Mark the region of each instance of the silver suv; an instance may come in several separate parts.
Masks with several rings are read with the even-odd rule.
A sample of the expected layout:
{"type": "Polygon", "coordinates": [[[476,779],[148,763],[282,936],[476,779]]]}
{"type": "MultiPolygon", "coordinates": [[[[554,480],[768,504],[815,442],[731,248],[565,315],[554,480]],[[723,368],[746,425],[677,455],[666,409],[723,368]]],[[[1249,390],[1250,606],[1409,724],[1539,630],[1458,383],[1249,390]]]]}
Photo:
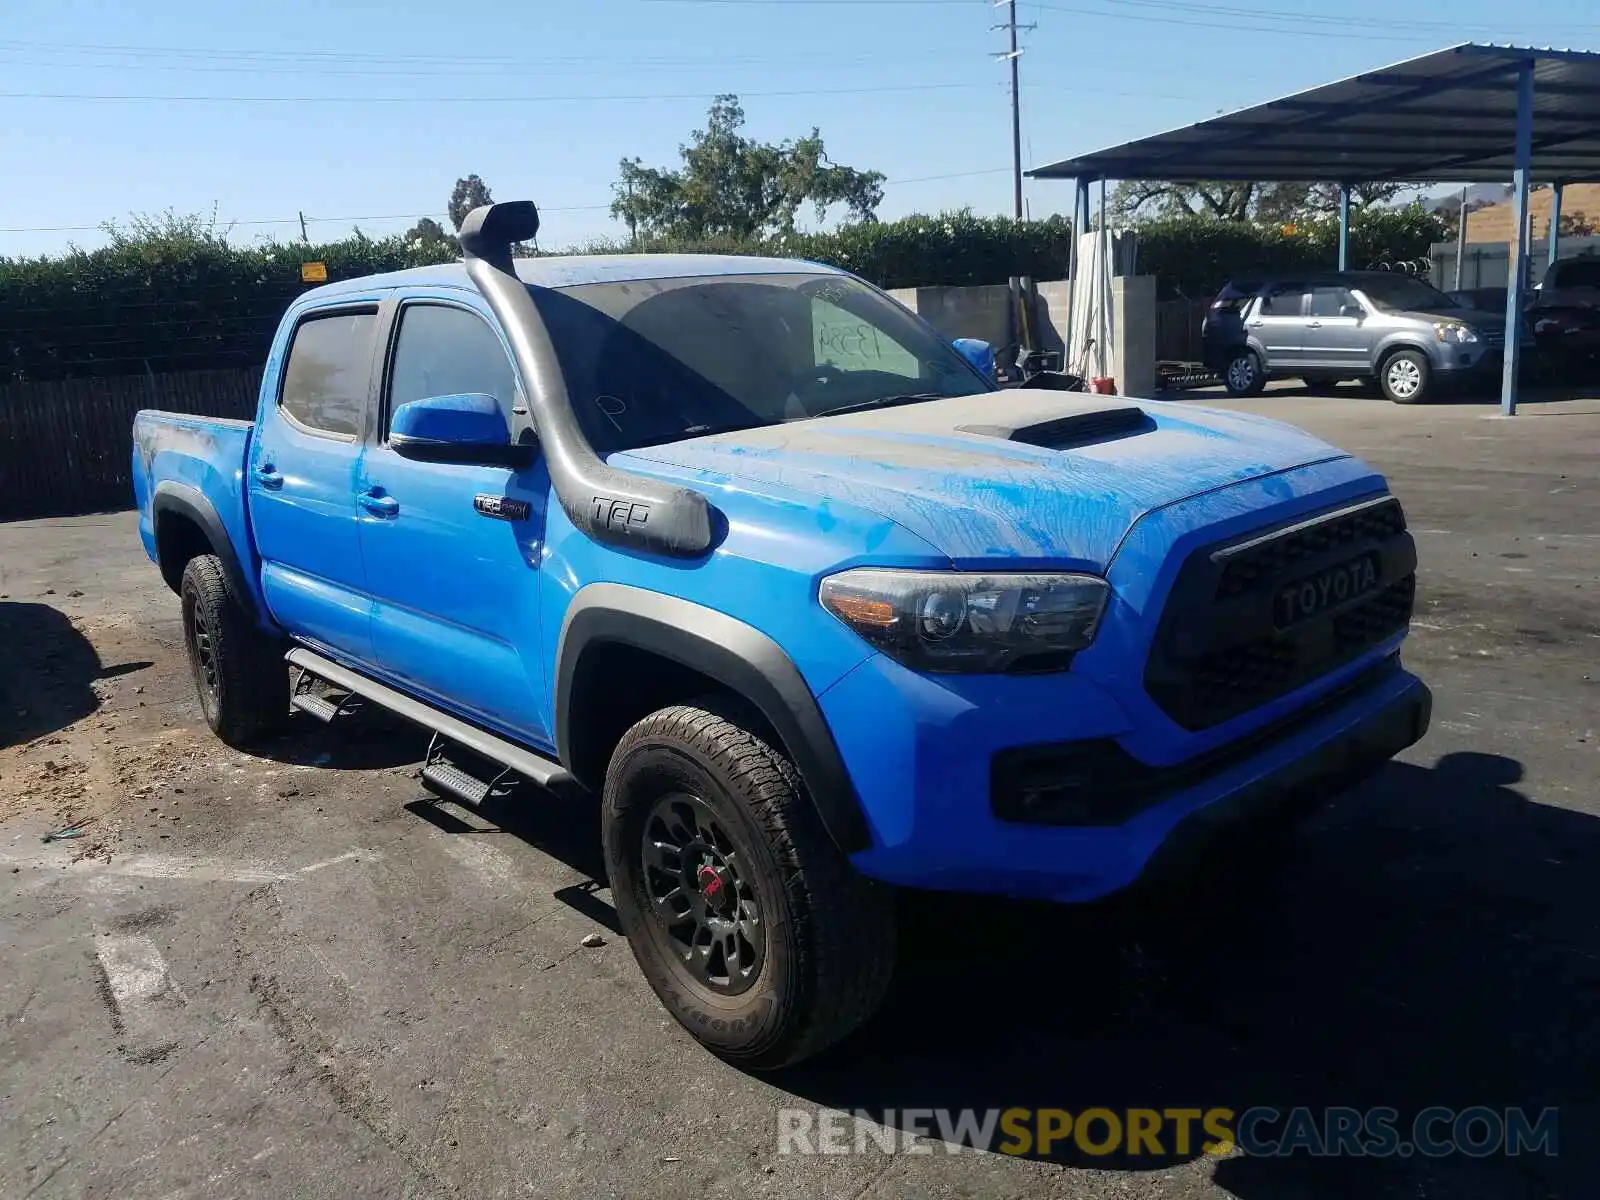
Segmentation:
{"type": "Polygon", "coordinates": [[[1257,395],[1270,377],[1298,377],[1314,388],[1326,388],[1346,380],[1375,380],[1386,397],[1395,403],[1417,403],[1431,397],[1445,381],[1491,376],[1500,370],[1505,334],[1504,316],[1459,306],[1441,291],[1416,278],[1383,272],[1336,272],[1229,284],[1208,311],[1203,328],[1207,362],[1220,371],[1231,395],[1257,395]]]}

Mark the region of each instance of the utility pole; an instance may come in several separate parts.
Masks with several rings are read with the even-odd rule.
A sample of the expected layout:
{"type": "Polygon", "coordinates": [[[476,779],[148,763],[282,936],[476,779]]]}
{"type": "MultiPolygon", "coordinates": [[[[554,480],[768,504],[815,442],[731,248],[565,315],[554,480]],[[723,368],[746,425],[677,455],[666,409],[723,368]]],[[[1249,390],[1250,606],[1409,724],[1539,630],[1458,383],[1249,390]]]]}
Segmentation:
{"type": "Polygon", "coordinates": [[[1009,51],[995,55],[1009,60],[1012,130],[1014,218],[1019,221],[1025,218],[1022,186],[1022,162],[1020,112],[1019,61],[1021,53],[1018,40],[1019,29],[1033,30],[1034,25],[1018,26],[1016,0],[995,0],[995,7],[1007,6],[1009,10],[1008,21],[990,28],[1007,30],[1009,37],[1009,51]]]}
{"type": "Polygon", "coordinates": [[[306,220],[302,211],[298,213],[303,243],[309,244],[309,239],[307,229],[306,220]]]}

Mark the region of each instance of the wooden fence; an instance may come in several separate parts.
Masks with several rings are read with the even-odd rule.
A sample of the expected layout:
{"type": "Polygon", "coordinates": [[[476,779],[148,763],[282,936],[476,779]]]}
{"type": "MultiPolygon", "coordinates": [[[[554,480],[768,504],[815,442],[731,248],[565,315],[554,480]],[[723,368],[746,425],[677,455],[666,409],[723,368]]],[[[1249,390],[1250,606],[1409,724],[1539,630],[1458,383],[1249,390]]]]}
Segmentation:
{"type": "Polygon", "coordinates": [[[0,520],[122,509],[132,505],[131,426],[138,409],[155,408],[207,416],[250,418],[254,413],[261,369],[251,368],[0,385],[0,520]]]}
{"type": "Polygon", "coordinates": [[[1204,318],[1208,302],[1204,300],[1177,299],[1157,302],[1157,314],[1156,359],[1161,362],[1200,362],[1204,358],[1201,342],[1201,324],[1204,318]]]}

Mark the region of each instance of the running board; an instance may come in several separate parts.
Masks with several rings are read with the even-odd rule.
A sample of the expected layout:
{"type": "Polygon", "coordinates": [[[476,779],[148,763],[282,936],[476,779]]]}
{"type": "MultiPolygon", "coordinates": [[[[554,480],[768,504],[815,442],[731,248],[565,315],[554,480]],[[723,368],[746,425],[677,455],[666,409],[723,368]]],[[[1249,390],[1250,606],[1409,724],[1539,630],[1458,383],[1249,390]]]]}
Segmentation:
{"type": "Polygon", "coordinates": [[[288,651],[285,661],[315,677],[360,696],[488,759],[543,787],[550,788],[568,784],[572,777],[559,763],[461,720],[430,705],[302,647],[288,651]]]}
{"type": "Polygon", "coordinates": [[[348,711],[346,704],[348,697],[336,703],[324,697],[308,692],[296,692],[291,698],[291,706],[308,714],[325,723],[330,723],[343,712],[348,711]]]}

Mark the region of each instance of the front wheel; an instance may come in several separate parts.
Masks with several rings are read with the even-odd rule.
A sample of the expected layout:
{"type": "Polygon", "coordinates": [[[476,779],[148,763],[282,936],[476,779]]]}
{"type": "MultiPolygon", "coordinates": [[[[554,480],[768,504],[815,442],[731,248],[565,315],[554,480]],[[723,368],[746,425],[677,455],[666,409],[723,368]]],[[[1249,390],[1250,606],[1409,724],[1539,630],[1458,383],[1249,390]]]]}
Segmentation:
{"type": "Polygon", "coordinates": [[[1229,358],[1223,373],[1224,383],[1230,395],[1241,397],[1258,395],[1263,391],[1266,381],[1266,372],[1260,356],[1250,349],[1240,349],[1229,358]]]}
{"type": "Polygon", "coordinates": [[[1412,404],[1422,402],[1428,395],[1431,370],[1428,360],[1422,353],[1412,350],[1402,350],[1396,352],[1385,360],[1379,374],[1379,383],[1384,396],[1396,404],[1412,404]]]}
{"type": "Polygon", "coordinates": [[[624,735],[613,754],[604,786],[603,835],[615,905],[637,962],[665,1008],[702,1044],[734,1065],[762,1071],[814,1056],[870,1017],[888,988],[896,946],[892,899],[887,889],[860,876],[830,839],[791,762],[750,721],[705,707],[673,706],[646,717],[624,735]]]}

